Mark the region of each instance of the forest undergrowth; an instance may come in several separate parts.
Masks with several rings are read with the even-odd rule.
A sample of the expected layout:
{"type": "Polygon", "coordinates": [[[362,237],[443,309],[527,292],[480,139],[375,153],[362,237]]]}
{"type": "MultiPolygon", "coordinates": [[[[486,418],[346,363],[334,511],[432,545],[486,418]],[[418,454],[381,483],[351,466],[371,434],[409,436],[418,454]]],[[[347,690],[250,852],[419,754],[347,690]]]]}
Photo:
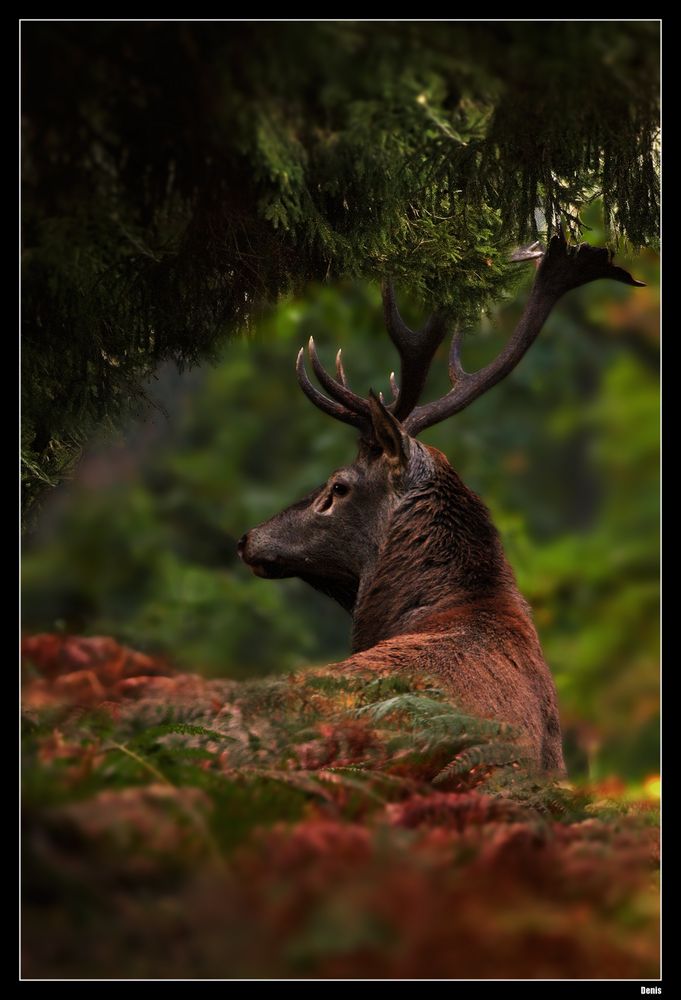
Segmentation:
{"type": "Polygon", "coordinates": [[[654,978],[659,974],[658,931],[659,816],[656,801],[626,798],[603,785],[577,787],[569,781],[532,776],[524,766],[522,746],[509,726],[461,714],[427,674],[411,677],[339,676],[326,667],[244,683],[178,673],[166,662],[122,646],[111,638],[41,634],[23,639],[23,976],[29,978],[654,978]]]}

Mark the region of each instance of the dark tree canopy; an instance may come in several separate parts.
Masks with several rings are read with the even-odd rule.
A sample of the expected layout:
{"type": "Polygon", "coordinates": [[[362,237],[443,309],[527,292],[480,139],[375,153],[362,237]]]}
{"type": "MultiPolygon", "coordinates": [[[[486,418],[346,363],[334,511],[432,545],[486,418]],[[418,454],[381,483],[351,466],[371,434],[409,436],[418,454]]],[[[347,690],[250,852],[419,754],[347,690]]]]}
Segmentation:
{"type": "Polygon", "coordinates": [[[601,196],[611,233],[637,247],[654,242],[657,232],[658,22],[358,23],[27,23],[23,25],[23,294],[23,433],[26,505],[67,468],[91,428],[116,418],[143,394],[144,380],[167,358],[185,366],[211,355],[222,337],[249,324],[268,302],[309,282],[351,276],[374,280],[387,275],[429,305],[442,305],[467,324],[508,289],[515,275],[507,257],[512,242],[549,233],[561,221],[577,235],[581,207],[601,196]]]}

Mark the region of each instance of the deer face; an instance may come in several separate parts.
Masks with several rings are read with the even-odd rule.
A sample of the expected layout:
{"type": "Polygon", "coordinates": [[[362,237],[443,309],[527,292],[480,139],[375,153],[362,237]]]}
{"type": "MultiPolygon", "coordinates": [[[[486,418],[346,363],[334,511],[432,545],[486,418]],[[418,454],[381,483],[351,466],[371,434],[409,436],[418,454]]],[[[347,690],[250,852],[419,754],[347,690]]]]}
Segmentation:
{"type": "Polygon", "coordinates": [[[360,442],[359,453],[354,463],[334,471],[326,482],[301,500],[245,534],[238,543],[238,554],[256,575],[266,578],[299,577],[333,597],[349,610],[353,607],[361,578],[375,562],[388,528],[392,512],[415,479],[422,475],[429,456],[424,447],[406,434],[399,423],[377,399],[371,399],[371,434],[360,442]]]}

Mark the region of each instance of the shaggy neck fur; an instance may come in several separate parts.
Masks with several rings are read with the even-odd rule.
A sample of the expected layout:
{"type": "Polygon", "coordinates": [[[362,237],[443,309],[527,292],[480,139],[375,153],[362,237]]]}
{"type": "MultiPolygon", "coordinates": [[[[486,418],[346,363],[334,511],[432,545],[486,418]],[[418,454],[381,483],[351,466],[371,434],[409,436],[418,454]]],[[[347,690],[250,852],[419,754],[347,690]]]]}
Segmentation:
{"type": "Polygon", "coordinates": [[[376,563],[361,580],[353,615],[353,652],[365,651],[386,638],[427,630],[428,621],[448,610],[504,595],[521,601],[510,567],[506,561],[498,534],[483,503],[462,482],[444,457],[437,453],[434,472],[423,485],[409,491],[394,512],[376,563]]]}

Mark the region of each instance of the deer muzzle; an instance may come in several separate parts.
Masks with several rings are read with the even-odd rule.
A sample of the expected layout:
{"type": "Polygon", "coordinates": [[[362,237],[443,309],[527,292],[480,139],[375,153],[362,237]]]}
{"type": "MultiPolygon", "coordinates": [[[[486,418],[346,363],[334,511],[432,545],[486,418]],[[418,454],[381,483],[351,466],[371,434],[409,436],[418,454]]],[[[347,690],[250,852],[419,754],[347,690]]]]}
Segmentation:
{"type": "Polygon", "coordinates": [[[277,559],[269,558],[263,558],[254,548],[251,532],[247,532],[237,541],[237,552],[242,561],[248,566],[255,575],[262,578],[271,579],[281,578],[287,575],[282,565],[277,559]]]}

